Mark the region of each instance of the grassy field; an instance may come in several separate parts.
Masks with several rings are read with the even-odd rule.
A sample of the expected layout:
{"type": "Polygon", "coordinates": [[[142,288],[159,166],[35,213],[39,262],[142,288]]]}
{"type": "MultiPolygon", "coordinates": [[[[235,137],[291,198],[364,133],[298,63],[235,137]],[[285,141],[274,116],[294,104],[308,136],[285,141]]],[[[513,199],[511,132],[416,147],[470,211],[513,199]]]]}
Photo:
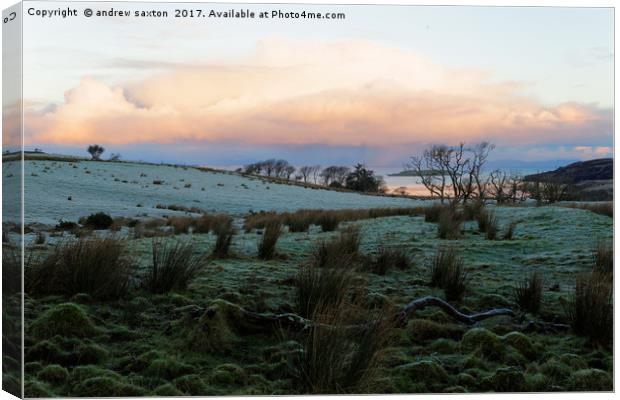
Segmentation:
{"type": "MultiPolygon", "coordinates": [[[[79,281],[60,293],[33,281],[25,303],[26,328],[26,396],[65,396],[204,395],[247,394],[362,393],[606,390],[612,390],[612,355],[609,345],[574,327],[567,313],[574,295],[577,275],[592,272],[597,246],[612,238],[613,219],[587,210],[549,206],[545,207],[488,207],[498,219],[499,239],[513,222],[514,234],[510,240],[489,240],[474,220],[463,223],[459,240],[438,240],[438,223],[425,222],[424,212],[340,222],[336,230],[326,232],[313,223],[307,232],[291,232],[286,227],[276,243],[274,256],[258,258],[259,243],[276,227],[242,229],[240,219],[229,225],[210,222],[209,233],[163,233],[167,228],[158,226],[142,231],[135,225],[114,231],[77,231],[84,241],[111,236],[120,237],[120,257],[132,260],[127,288],[105,294],[79,281]],[[358,338],[345,330],[399,310],[411,300],[429,295],[445,299],[449,292],[430,285],[433,260],[439,248],[451,247],[462,260],[466,275],[463,296],[449,302],[463,313],[470,314],[496,308],[511,308],[516,316],[497,316],[468,326],[453,319],[438,308],[421,309],[401,324],[374,325],[358,338]],[[248,320],[246,310],[265,316],[286,313],[301,314],[299,295],[307,266],[317,264],[318,249],[351,233],[352,226],[359,227],[359,246],[354,244],[349,258],[339,255],[335,264],[322,270],[342,271],[342,275],[322,275],[322,280],[342,278],[349,290],[330,308],[318,303],[317,312],[301,316],[330,327],[311,326],[301,330],[286,324],[264,324],[248,320]],[[184,263],[198,262],[198,271],[175,287],[164,289],[165,282],[147,278],[153,273],[153,240],[159,250],[180,242],[186,249],[184,263]],[[520,309],[515,298],[515,289],[537,271],[542,275],[541,308],[535,313],[520,309]],[[227,256],[212,257],[218,232],[236,227],[227,256]],[[392,264],[379,262],[384,258],[403,261],[392,264]],[[365,368],[353,368],[350,357],[365,368]]],[[[54,252],[56,244],[76,240],[71,232],[52,238],[49,233],[26,250],[40,261],[54,252]]],[[[40,270],[31,277],[53,279],[40,270]]],[[[55,265],[70,263],[62,257],[55,265]]]]}

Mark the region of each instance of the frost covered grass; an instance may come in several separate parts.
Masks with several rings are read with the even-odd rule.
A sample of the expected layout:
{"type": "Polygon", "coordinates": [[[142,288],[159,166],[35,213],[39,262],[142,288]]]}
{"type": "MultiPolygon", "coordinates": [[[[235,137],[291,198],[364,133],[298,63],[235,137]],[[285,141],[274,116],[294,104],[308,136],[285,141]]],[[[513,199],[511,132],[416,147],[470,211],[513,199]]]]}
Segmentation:
{"type": "MultiPolygon", "coordinates": [[[[261,211],[293,211],[304,208],[331,209],[354,208],[415,207],[423,202],[405,198],[376,196],[322,189],[305,188],[301,186],[268,182],[260,178],[244,176],[230,172],[178,166],[130,163],[82,161],[70,162],[39,160],[26,160],[24,167],[26,179],[27,207],[26,222],[55,224],[61,219],[76,222],[81,217],[101,211],[112,212],[112,217],[133,217],[140,216],[159,217],[172,214],[179,215],[189,212],[221,212],[233,215],[241,215],[261,211]],[[186,188],[188,182],[193,184],[186,188]]],[[[6,172],[12,172],[17,180],[18,162],[2,162],[6,172]]],[[[15,204],[19,202],[12,190],[3,193],[5,203],[15,204]]],[[[13,220],[17,221],[19,217],[16,213],[13,220]]]]}
{"type": "MultiPolygon", "coordinates": [[[[491,207],[503,233],[512,222],[519,225],[511,240],[489,240],[478,230],[477,221],[461,219],[459,240],[438,239],[436,222],[425,222],[424,204],[404,205],[397,214],[388,203],[399,199],[383,198],[360,211],[346,199],[369,197],[337,192],[342,198],[338,231],[324,232],[318,224],[304,222],[313,219],[313,211],[298,212],[271,196],[273,213],[250,213],[262,199],[256,193],[277,192],[274,182],[267,191],[260,180],[172,167],[146,171],[140,164],[123,166],[122,172],[102,163],[89,166],[90,175],[69,167],[87,181],[96,176],[115,187],[134,180],[150,187],[139,189],[169,198],[127,200],[127,205],[142,203],[149,216],[137,217],[130,211],[115,234],[122,236],[122,259],[132,259],[132,277],[137,284],[152,271],[153,253],[181,244],[192,251],[181,251],[169,261],[173,277],[158,279],[163,289],[152,291],[145,285],[128,285],[128,296],[99,296],[86,285],[58,292],[33,291],[25,298],[25,387],[28,396],[187,395],[266,395],[316,393],[361,393],[612,390],[613,357],[606,337],[596,337],[587,325],[597,326],[596,332],[607,332],[611,306],[605,280],[593,281],[593,264],[609,266],[609,252],[601,250],[596,262],[592,251],[612,238],[613,219],[585,210],[561,207],[491,207]],[[405,326],[368,326],[369,330],[353,335],[350,326],[404,306],[415,298],[436,295],[470,314],[494,308],[515,307],[515,288],[535,270],[544,275],[539,312],[526,318],[537,322],[529,327],[507,316],[487,319],[472,327],[453,321],[435,307],[418,311],[405,326]],[[429,285],[429,264],[446,245],[467,271],[466,290],[455,296],[440,286],[429,285]],[[293,332],[285,326],[267,331],[240,313],[241,308],[270,315],[292,313],[332,326],[327,329],[293,332]],[[256,252],[265,237],[267,223],[278,219],[285,226],[277,240],[277,256],[266,261],[256,252]],[[254,193],[228,204],[226,197],[217,195],[211,206],[178,199],[195,191],[207,197],[217,190],[254,193]],[[217,248],[226,249],[224,257],[209,257],[207,268],[191,268],[193,261],[217,248]],[[206,210],[206,214],[153,208],[157,204],[177,204],[206,210]],[[168,222],[170,217],[190,217],[190,228],[174,232],[168,222]],[[236,232],[243,225],[239,217],[248,216],[253,227],[236,232]],[[229,178],[243,178],[249,189],[238,187],[229,178]],[[182,284],[169,286],[176,276],[190,276],[182,284]],[[157,251],[149,235],[160,235],[157,251]],[[377,271],[368,268],[368,260],[377,262],[377,271]],[[570,325],[566,331],[552,327],[570,325]],[[163,184],[151,186],[159,178],[163,184]]],[[[111,231],[91,231],[90,236],[79,240],[69,231],[49,230],[46,244],[27,243],[26,251],[41,263],[56,253],[58,240],[67,244],[106,239],[111,231]]],[[[302,200],[286,197],[303,208],[324,207],[311,195],[302,200]]],[[[76,213],[76,218],[112,208],[109,203],[76,213]]],[[[39,280],[27,278],[27,285],[34,285],[58,264],[52,256],[52,267],[40,271],[39,280]]],[[[101,264],[101,259],[89,257],[88,268],[101,264]]],[[[63,166],[51,166],[46,176],[58,173],[63,166]]],[[[319,198],[329,191],[311,190],[319,198]]],[[[115,263],[114,259],[105,261],[106,268],[115,263]]]]}

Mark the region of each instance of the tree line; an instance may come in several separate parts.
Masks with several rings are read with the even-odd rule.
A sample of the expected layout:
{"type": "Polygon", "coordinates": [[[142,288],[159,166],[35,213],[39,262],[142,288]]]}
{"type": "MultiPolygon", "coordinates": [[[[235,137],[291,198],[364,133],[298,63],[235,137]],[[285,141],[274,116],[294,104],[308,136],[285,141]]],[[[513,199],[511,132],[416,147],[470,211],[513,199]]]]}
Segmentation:
{"type": "Polygon", "coordinates": [[[525,181],[523,175],[498,169],[486,173],[485,168],[490,154],[495,148],[494,144],[487,142],[482,142],[469,146],[462,142],[455,146],[441,145],[434,145],[427,148],[418,156],[411,156],[405,168],[414,171],[431,196],[438,199],[443,203],[447,201],[455,203],[466,203],[472,200],[481,200],[492,199],[499,203],[517,203],[529,198],[533,199],[540,203],[553,203],[558,201],[570,199],[570,185],[560,179],[547,179],[543,181],[525,181]]]}
{"type": "Polygon", "coordinates": [[[359,163],[352,167],[332,165],[324,168],[319,165],[308,165],[297,168],[291,165],[288,161],[281,159],[270,159],[246,165],[238,171],[248,174],[258,175],[315,184],[335,188],[344,188],[360,192],[379,193],[383,193],[387,190],[382,177],[376,175],[373,170],[368,169],[364,164],[359,163]]]}

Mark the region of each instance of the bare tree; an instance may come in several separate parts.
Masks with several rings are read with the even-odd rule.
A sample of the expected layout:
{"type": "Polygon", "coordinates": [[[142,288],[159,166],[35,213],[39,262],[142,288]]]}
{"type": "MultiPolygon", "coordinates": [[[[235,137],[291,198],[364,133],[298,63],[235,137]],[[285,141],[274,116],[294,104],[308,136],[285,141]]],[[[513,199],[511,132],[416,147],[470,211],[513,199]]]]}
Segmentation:
{"type": "Polygon", "coordinates": [[[432,195],[439,197],[442,203],[447,197],[451,197],[455,202],[466,202],[473,196],[484,197],[489,178],[483,178],[483,168],[487,161],[489,154],[494,148],[492,144],[484,142],[471,147],[466,147],[464,143],[451,147],[443,145],[435,145],[425,150],[421,157],[411,157],[407,168],[416,172],[422,183],[432,195]],[[452,196],[447,195],[451,190],[452,196]]]}
{"type": "Polygon", "coordinates": [[[295,167],[291,165],[287,165],[283,170],[283,175],[287,178],[285,179],[290,180],[291,175],[296,171],[296,169],[295,167]]]}
{"type": "Polygon", "coordinates": [[[314,172],[316,170],[317,166],[303,166],[299,169],[298,173],[299,172],[305,184],[314,172]]]}
{"type": "Polygon", "coordinates": [[[430,148],[424,150],[421,156],[412,156],[409,163],[405,165],[405,169],[415,171],[416,175],[420,178],[421,182],[431,194],[432,197],[437,196],[443,204],[446,197],[446,172],[444,164],[441,160],[445,157],[448,150],[447,146],[435,145],[430,148]]]}

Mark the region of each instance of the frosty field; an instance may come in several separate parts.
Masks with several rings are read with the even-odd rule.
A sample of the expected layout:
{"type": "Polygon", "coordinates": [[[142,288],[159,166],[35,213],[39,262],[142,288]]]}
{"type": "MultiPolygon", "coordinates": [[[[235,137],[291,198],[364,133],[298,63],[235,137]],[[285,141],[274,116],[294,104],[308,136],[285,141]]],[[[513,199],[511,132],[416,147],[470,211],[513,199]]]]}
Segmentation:
{"type": "MultiPolygon", "coordinates": [[[[459,240],[438,239],[438,222],[425,222],[425,208],[432,203],[408,199],[360,195],[271,183],[232,174],[199,171],[191,168],[124,163],[29,161],[26,166],[26,223],[31,225],[26,256],[32,256],[31,275],[27,274],[25,314],[26,396],[226,395],[328,393],[371,393],[612,390],[613,361],[611,348],[571,329],[566,305],[574,295],[577,275],[592,271],[597,246],[612,238],[613,219],[587,210],[554,206],[486,206],[497,218],[500,233],[516,223],[513,236],[490,241],[474,219],[463,221],[459,240]],[[306,357],[318,327],[296,329],[294,325],[264,323],[265,319],[285,315],[300,315],[301,271],[316,261],[318,245],[338,240],[355,225],[359,230],[359,245],[350,258],[342,258],[329,269],[346,271],[350,291],[346,295],[347,313],[337,317],[357,322],[401,308],[414,299],[430,296],[445,300],[447,292],[430,284],[433,260],[439,248],[452,247],[462,259],[468,278],[463,298],[448,302],[463,314],[471,315],[493,309],[511,309],[514,315],[503,314],[468,325],[435,306],[418,310],[402,324],[393,325],[373,354],[366,370],[327,381],[306,357]],[[115,236],[133,267],[129,288],[119,296],[102,298],[91,284],[104,282],[85,277],[73,287],[60,284],[61,292],[44,284],[55,277],[36,265],[39,259],[50,268],[65,264],[52,257],[58,243],[71,243],[115,236]],[[293,211],[300,208],[330,209],[408,207],[395,216],[378,214],[340,221],[334,231],[325,231],[315,220],[306,231],[295,232],[285,221],[272,258],[262,259],[257,251],[267,234],[268,226],[240,226],[251,219],[250,211],[293,211]],[[158,293],[143,282],[152,272],[154,244],[160,247],[176,243],[191,246],[191,257],[206,257],[204,265],[185,286],[158,293]],[[199,233],[199,214],[155,208],[156,204],[177,205],[232,215],[237,223],[227,256],[215,256],[219,229],[212,220],[208,233],[199,233]],[[534,312],[520,309],[515,297],[515,289],[536,270],[543,276],[541,310],[534,312]],[[53,227],[60,220],[73,221],[101,210],[117,218],[120,228],[94,231],[82,226],[64,230],[53,227]],[[406,266],[374,269],[385,249],[397,250],[409,260],[406,266]],[[184,221],[195,225],[187,231],[174,225],[184,221]]],[[[355,371],[346,359],[367,348],[354,335],[328,336],[340,329],[333,325],[321,347],[340,343],[337,351],[320,361],[321,370],[355,371]]],[[[312,313],[306,321],[325,316],[312,313]]]]}
{"type": "MultiPolygon", "coordinates": [[[[305,208],[332,208],[406,207],[416,205],[414,200],[345,193],[329,190],[306,189],[300,186],[272,183],[259,178],[250,178],[226,172],[201,171],[194,168],[131,163],[120,163],[81,161],[73,163],[37,160],[25,161],[25,222],[36,222],[55,225],[59,219],[74,220],[95,212],[104,211],[114,216],[156,216],[175,212],[155,208],[156,204],[196,207],[209,212],[223,212],[238,216],[252,211],[271,210],[284,211],[305,208]],[[161,180],[161,185],[152,183],[161,180]]],[[[5,179],[19,179],[19,174],[14,170],[18,164],[6,161],[3,165],[5,179]]],[[[14,200],[15,193],[3,192],[5,204],[14,200]]]]}

